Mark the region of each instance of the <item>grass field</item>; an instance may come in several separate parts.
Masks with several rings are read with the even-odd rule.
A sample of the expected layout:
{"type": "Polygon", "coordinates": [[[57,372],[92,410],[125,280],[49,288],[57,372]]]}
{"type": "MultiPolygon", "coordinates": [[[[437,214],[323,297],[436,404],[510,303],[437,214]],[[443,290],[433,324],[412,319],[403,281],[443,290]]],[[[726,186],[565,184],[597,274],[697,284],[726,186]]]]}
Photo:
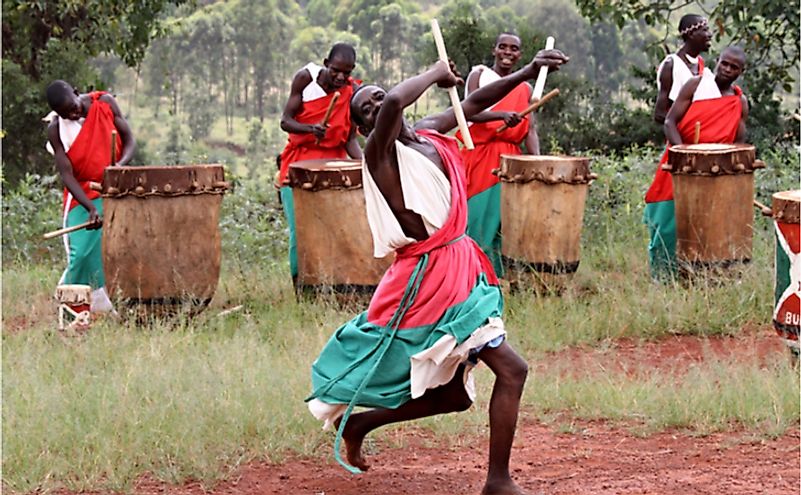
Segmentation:
{"type": "MultiPolygon", "coordinates": [[[[246,187],[225,200],[237,206],[237,226],[224,226],[224,264],[217,295],[210,308],[195,319],[139,327],[107,321],[94,326],[86,336],[67,338],[55,331],[55,305],[50,298],[61,265],[7,263],[3,271],[3,487],[21,493],[65,487],[69,489],[129,490],[137,477],[146,471],[172,483],[190,479],[208,481],[225,478],[244,462],[255,459],[280,460],[289,453],[329,457],[332,437],[307,412],[303,399],[310,392],[309,366],[334,329],[354,314],[324,298],[300,304],[295,299],[277,237],[282,237],[280,219],[264,220],[272,209],[272,195],[237,197],[246,187]],[[245,214],[252,210],[275,233],[245,238],[258,225],[245,214]],[[244,310],[218,317],[221,310],[242,304],[244,310]],[[272,242],[274,247],[260,251],[253,245],[272,242]]],[[[633,193],[618,197],[626,177],[611,178],[594,183],[585,223],[581,268],[561,297],[540,297],[524,291],[507,296],[505,314],[510,341],[534,367],[566,348],[613,348],[621,337],[645,342],[673,335],[736,335],[746,326],[768,327],[772,306],[772,236],[767,219],[756,218],[753,261],[737,276],[720,281],[662,285],[650,281],[645,258],[646,234],[633,193]]],[[[601,368],[572,374],[570,361],[538,369],[532,373],[524,395],[524,415],[569,430],[565,417],[606,419],[643,434],[675,427],[701,435],[716,431],[743,430],[765,437],[780,435],[799,421],[799,376],[781,355],[770,365],[714,357],[682,372],[645,367],[628,373],[601,368]]],[[[479,401],[468,413],[416,422],[455,443],[486,431],[486,407],[493,376],[481,367],[477,370],[479,401]]],[[[401,426],[380,431],[376,438],[396,443],[401,426]]]]}

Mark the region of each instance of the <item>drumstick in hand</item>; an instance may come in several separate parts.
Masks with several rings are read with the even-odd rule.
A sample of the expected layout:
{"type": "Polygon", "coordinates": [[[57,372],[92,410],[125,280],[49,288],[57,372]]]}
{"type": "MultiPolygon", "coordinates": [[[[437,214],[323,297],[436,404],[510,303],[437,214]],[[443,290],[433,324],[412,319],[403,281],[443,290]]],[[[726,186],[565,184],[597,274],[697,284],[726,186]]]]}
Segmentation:
{"type": "Polygon", "coordinates": [[[60,236],[66,234],[88,227],[96,223],[92,221],[87,221],[87,222],[49,232],[44,234],[43,237],[45,240],[60,236]]]}
{"type": "Polygon", "coordinates": [[[694,140],[694,144],[698,144],[700,140],[701,125],[701,121],[696,121],[695,126],[694,140]]]}
{"type": "MultiPolygon", "coordinates": [[[[330,102],[321,125],[324,127],[327,127],[329,121],[335,105],[340,97],[341,96],[339,91],[335,91],[330,102]]],[[[320,145],[319,144],[322,139],[318,138],[316,140],[316,144],[320,145]]]]}
{"type": "Polygon", "coordinates": [[[111,161],[110,166],[115,166],[116,164],[116,148],[117,132],[118,131],[115,130],[111,131],[111,161]]]}
{"type": "MultiPolygon", "coordinates": [[[[552,98],[560,94],[560,90],[557,88],[548,93],[541,99],[536,100],[535,102],[530,105],[519,114],[521,118],[536,110],[545,103],[552,98]]],[[[500,133],[508,128],[508,127],[505,123],[496,130],[496,133],[500,133]]]]}
{"type": "MultiPolygon", "coordinates": [[[[548,66],[542,66],[539,73],[533,90],[532,97],[532,101],[540,99],[544,90],[546,79],[548,72],[548,66]]],[[[545,49],[550,50],[554,48],[555,41],[553,37],[548,37],[546,40],[546,44],[545,49]]]]}
{"type": "MultiPolygon", "coordinates": [[[[456,87],[449,87],[448,92],[450,97],[451,103],[465,147],[470,150],[474,150],[474,145],[461,104],[456,87]]],[[[432,32],[438,53],[439,59],[449,65],[449,63],[441,31],[437,20],[433,18],[431,22],[432,32]]]]}

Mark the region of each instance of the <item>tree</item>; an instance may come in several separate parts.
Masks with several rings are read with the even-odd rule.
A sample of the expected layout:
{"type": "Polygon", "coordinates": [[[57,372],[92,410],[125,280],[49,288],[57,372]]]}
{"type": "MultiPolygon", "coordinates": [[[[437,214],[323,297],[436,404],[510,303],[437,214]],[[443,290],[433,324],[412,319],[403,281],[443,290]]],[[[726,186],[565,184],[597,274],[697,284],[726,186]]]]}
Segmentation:
{"type": "Polygon", "coordinates": [[[27,171],[46,171],[52,167],[44,151],[45,133],[40,120],[49,110],[43,96],[44,86],[54,78],[66,79],[83,90],[104,85],[98,78],[98,72],[87,64],[90,57],[103,53],[114,53],[129,66],[135,66],[141,61],[151,40],[160,33],[162,13],[185,0],[151,0],[140,2],[117,0],[88,0],[80,2],[48,0],[3,0],[2,32],[3,112],[3,135],[8,136],[3,142],[2,151],[5,179],[13,183],[27,171]]]}
{"type": "MultiPolygon", "coordinates": [[[[708,15],[716,40],[720,45],[739,44],[746,50],[749,65],[754,70],[747,70],[742,79],[749,98],[753,103],[752,120],[761,122],[757,130],[763,134],[755,136],[756,140],[775,141],[775,137],[786,135],[782,128],[777,90],[791,91],[798,75],[799,46],[798,41],[801,36],[801,12],[785,3],[772,0],[734,0],[720,1],[710,12],[706,7],[708,3],[701,0],[689,0],[679,3],[662,0],[608,0],[601,2],[586,0],[575,0],[582,14],[592,20],[608,20],[622,27],[629,22],[642,19],[650,26],[664,26],[665,32],[660,42],[665,43],[677,24],[674,14],[690,10],[708,15]]],[[[654,44],[650,48],[658,60],[659,45],[654,44]]],[[[798,136],[797,126],[792,126],[790,131],[793,138],[798,136]]]]}

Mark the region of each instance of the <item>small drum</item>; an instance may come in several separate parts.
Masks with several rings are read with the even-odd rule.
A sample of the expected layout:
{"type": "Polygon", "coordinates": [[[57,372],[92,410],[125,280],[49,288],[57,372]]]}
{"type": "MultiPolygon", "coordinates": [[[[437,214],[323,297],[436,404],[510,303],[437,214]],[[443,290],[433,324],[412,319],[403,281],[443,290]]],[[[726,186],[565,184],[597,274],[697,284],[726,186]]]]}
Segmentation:
{"type": "Polygon", "coordinates": [[[586,199],[590,182],[598,177],[589,170],[589,158],[564,156],[502,155],[501,166],[497,173],[501,182],[501,207],[502,253],[507,271],[506,276],[514,286],[527,285],[536,290],[561,291],[565,283],[578,268],[580,260],[580,239],[586,199]]]}
{"type": "Polygon", "coordinates": [[[297,289],[319,292],[331,291],[339,294],[372,293],[391,262],[390,257],[380,259],[374,258],[372,237],[367,220],[364,194],[362,190],[362,169],[360,160],[334,160],[317,159],[297,162],[290,165],[288,175],[289,185],[293,188],[298,265],[297,289]]]}
{"type": "Polygon", "coordinates": [[[753,230],[754,169],[764,168],[764,163],[755,159],[755,149],[753,145],[737,144],[693,144],[670,146],[667,164],[662,168],[671,172],[673,181],[677,240],[676,256],[681,272],[686,275],[691,274],[701,268],[725,268],[739,262],[749,262],[751,257],[753,230]]]}
{"type": "Polygon", "coordinates": [[[57,286],[54,296],[58,304],[58,330],[68,330],[88,327],[90,320],[91,289],[90,285],[70,284],[57,286]]]}
{"type": "Polygon", "coordinates": [[[182,310],[192,315],[202,310],[212,299],[218,282],[221,259],[221,241],[218,225],[222,196],[228,187],[222,165],[184,165],[176,166],[109,167],[105,171],[102,186],[104,217],[102,248],[104,269],[109,296],[135,309],[138,317],[166,316],[182,310]]]}
{"type": "Polygon", "coordinates": [[[800,299],[801,295],[801,263],[799,256],[801,245],[801,228],[799,221],[801,214],[801,190],[794,190],[775,193],[772,199],[772,212],[776,237],[775,278],[775,308],[773,314],[773,323],[777,332],[797,355],[799,350],[799,327],[801,323],[800,299]]]}

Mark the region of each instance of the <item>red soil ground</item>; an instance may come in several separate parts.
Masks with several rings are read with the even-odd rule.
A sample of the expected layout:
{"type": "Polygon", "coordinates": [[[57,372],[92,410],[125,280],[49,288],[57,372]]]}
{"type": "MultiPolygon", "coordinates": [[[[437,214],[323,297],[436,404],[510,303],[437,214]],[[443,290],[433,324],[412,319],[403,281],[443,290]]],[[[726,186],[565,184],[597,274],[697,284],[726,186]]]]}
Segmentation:
{"type": "MultiPolygon", "coordinates": [[[[523,414],[511,461],[516,481],[531,494],[763,494],[799,494],[800,439],[797,425],[777,439],[764,440],[746,432],[730,432],[700,437],[681,431],[667,431],[645,437],[635,436],[623,428],[602,422],[573,421],[570,433],[557,432],[555,427],[527,419],[523,414]]],[[[405,447],[401,449],[378,444],[378,453],[369,457],[371,470],[362,475],[352,476],[333,462],[329,451],[321,458],[293,458],[281,464],[255,463],[242,467],[233,478],[212,488],[204,488],[198,482],[172,487],[145,476],[137,483],[136,493],[186,495],[307,494],[312,495],[479,494],[486,468],[487,438],[465,439],[460,447],[449,449],[431,447],[439,442],[429,434],[409,428],[403,432],[405,447]]],[[[746,329],[735,338],[718,337],[706,339],[678,336],[647,344],[619,341],[606,350],[574,349],[553,355],[553,362],[571,359],[578,368],[601,365],[634,372],[644,364],[678,371],[713,356],[766,363],[779,359],[788,359],[788,351],[768,327],[746,329]]],[[[549,358],[537,367],[549,366],[549,358]]]]}

